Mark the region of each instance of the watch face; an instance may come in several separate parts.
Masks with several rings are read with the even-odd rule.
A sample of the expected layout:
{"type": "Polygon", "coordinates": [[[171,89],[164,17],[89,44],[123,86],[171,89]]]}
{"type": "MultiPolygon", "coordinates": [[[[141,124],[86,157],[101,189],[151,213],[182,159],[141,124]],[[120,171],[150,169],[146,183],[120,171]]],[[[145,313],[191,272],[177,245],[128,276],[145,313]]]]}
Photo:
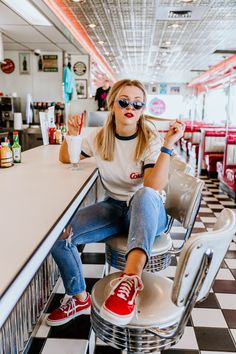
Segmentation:
{"type": "Polygon", "coordinates": [[[75,63],[73,67],[73,70],[76,75],[81,76],[85,74],[87,70],[86,64],[83,62],[79,61],[75,63]]]}

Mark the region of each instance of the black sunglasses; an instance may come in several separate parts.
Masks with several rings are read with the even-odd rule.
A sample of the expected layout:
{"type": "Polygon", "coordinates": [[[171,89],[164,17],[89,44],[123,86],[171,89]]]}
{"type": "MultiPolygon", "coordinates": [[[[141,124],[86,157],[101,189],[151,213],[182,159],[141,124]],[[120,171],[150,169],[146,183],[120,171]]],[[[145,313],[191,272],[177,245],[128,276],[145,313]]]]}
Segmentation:
{"type": "Polygon", "coordinates": [[[140,101],[130,101],[126,99],[120,99],[116,101],[120,107],[121,108],[127,108],[129,105],[133,105],[131,106],[136,110],[140,110],[145,104],[144,102],[140,101]]]}

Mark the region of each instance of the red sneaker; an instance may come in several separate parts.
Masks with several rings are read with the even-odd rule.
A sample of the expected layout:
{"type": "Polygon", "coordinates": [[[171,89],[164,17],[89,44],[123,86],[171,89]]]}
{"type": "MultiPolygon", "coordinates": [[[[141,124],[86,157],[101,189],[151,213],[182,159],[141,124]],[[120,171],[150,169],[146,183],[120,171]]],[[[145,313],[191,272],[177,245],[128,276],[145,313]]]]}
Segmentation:
{"type": "Polygon", "coordinates": [[[141,279],[138,275],[132,274],[127,274],[123,273],[120,277],[111,281],[111,285],[115,284],[114,285],[109,295],[103,304],[100,313],[102,316],[110,322],[116,325],[126,325],[131,321],[135,311],[135,301],[138,294],[143,288],[143,284],[141,279]]]}
{"type": "Polygon", "coordinates": [[[72,319],[80,315],[87,313],[86,309],[90,307],[91,305],[91,299],[89,294],[87,294],[87,297],[85,301],[80,301],[78,298],[74,297],[69,298],[69,299],[65,304],[60,306],[59,308],[55,310],[50,314],[48,315],[47,320],[47,324],[50,326],[57,326],[62,325],[68,322],[72,319]]]}

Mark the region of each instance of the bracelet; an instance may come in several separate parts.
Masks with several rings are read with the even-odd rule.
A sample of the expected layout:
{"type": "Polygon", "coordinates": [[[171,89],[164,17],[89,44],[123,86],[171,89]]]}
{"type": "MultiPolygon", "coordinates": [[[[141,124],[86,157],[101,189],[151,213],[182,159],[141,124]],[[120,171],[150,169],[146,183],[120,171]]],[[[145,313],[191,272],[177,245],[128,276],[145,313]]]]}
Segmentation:
{"type": "Polygon", "coordinates": [[[174,152],[174,149],[169,149],[163,146],[162,146],[160,150],[160,151],[169,155],[172,156],[173,152],[174,152]]]}

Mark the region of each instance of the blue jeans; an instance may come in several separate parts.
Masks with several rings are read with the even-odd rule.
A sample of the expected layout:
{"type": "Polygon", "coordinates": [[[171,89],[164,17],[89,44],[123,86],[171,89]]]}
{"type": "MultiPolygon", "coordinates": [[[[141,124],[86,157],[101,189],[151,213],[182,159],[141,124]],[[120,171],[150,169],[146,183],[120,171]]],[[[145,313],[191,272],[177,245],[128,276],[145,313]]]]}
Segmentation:
{"type": "Polygon", "coordinates": [[[125,201],[120,201],[109,198],[93,205],[77,211],[70,224],[73,230],[73,235],[66,240],[58,239],[52,249],[52,255],[56,262],[59,268],[67,295],[75,295],[85,290],[86,286],[83,275],[81,259],[76,245],[99,242],[117,234],[125,232],[128,233],[127,254],[132,250],[138,248],[143,249],[149,259],[155,237],[165,230],[168,222],[168,218],[161,198],[158,192],[148,187],[143,187],[133,195],[128,207],[125,201]]]}

